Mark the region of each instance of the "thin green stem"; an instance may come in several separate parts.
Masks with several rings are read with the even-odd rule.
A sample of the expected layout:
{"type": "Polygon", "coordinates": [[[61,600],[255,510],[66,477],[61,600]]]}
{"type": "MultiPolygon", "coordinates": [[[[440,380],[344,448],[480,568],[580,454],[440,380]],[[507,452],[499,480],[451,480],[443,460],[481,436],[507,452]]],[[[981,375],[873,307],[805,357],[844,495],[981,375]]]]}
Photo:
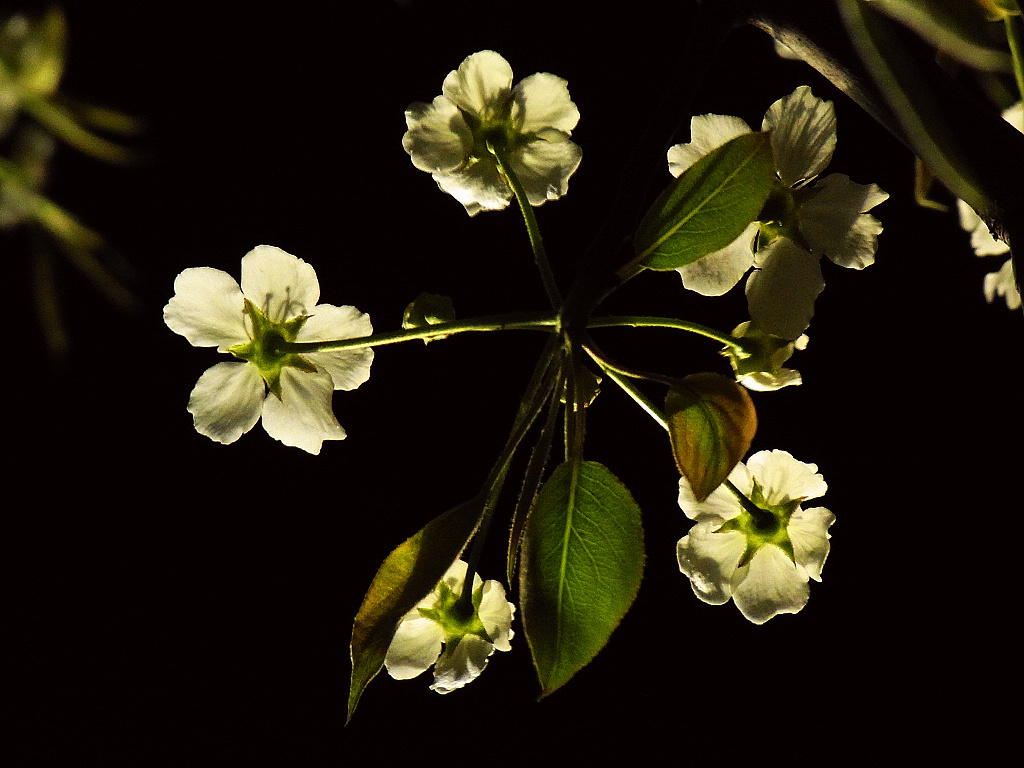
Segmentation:
{"type": "Polygon", "coordinates": [[[562,298],[553,275],[533,209],[522,183],[512,168],[505,151],[488,139],[487,147],[493,156],[500,171],[509,183],[523,216],[531,246],[546,294],[552,308],[556,309],[562,305],[562,298]]]}
{"type": "Polygon", "coordinates": [[[775,517],[770,511],[762,509],[755,504],[727,478],[723,484],[734,496],[739,502],[745,511],[753,517],[757,525],[767,528],[773,526],[776,522],[775,517]]]}
{"type": "Polygon", "coordinates": [[[1016,16],[1005,15],[1004,20],[1005,30],[1013,64],[1013,69],[1018,89],[1019,97],[1024,99],[1024,39],[1021,28],[1021,19],[1016,16]]]}
{"type": "Polygon", "coordinates": [[[117,163],[127,163],[135,159],[134,153],[96,135],[79,125],[67,111],[44,98],[34,94],[22,93],[22,106],[24,110],[59,137],[76,148],[100,160],[117,163]]]}
{"type": "Polygon", "coordinates": [[[660,327],[686,331],[710,338],[739,351],[744,351],[744,347],[741,341],[731,335],[699,324],[672,318],[645,316],[608,316],[589,319],[587,323],[587,329],[606,327],[660,327]]]}
{"type": "Polygon", "coordinates": [[[487,316],[468,320],[437,324],[409,330],[386,332],[360,338],[304,342],[281,342],[275,352],[300,354],[324,351],[351,350],[399,343],[415,340],[429,340],[465,332],[508,330],[530,330],[552,332],[557,331],[559,317],[548,312],[533,313],[521,313],[487,316]]]}
{"type": "Polygon", "coordinates": [[[629,379],[637,378],[636,374],[617,367],[597,354],[590,346],[584,346],[585,350],[607,376],[611,379],[664,429],[668,431],[668,423],[660,409],[645,395],[636,388],[629,379]]]}

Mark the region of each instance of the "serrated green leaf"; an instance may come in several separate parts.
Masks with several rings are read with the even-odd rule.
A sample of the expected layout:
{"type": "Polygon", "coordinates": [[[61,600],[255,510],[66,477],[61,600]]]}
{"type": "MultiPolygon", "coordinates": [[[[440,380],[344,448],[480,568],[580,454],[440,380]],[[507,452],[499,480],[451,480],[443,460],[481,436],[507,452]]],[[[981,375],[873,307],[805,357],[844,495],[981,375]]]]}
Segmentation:
{"type": "Polygon", "coordinates": [[[482,500],[478,498],[460,505],[437,517],[391,552],[381,565],[368,590],[354,621],[351,644],[352,673],[348,704],[348,720],[352,717],[364,689],[380,670],[399,620],[436,586],[452,563],[457,559],[478,527],[484,507],[482,500]]]}
{"type": "Polygon", "coordinates": [[[680,473],[687,478],[698,501],[703,501],[723,482],[749,449],[757,426],[756,412],[747,391],[734,381],[716,373],[700,373],[685,377],[670,389],[666,398],[665,414],[674,456],[680,473]]]}
{"type": "Polygon", "coordinates": [[[671,270],[693,262],[707,254],[721,249],[733,242],[760,213],[776,179],[772,149],[767,132],[757,132],[737,137],[702,158],[672,182],[653,204],[638,228],[634,244],[639,266],[657,270],[671,270]]]}
{"type": "Polygon", "coordinates": [[[644,548],[640,509],[627,489],[605,466],[595,462],[568,461],[557,468],[542,488],[527,525],[520,578],[520,597],[524,628],[544,697],[565,684],[605,646],[611,634],[632,604],[639,588],[644,564],[644,548]]]}

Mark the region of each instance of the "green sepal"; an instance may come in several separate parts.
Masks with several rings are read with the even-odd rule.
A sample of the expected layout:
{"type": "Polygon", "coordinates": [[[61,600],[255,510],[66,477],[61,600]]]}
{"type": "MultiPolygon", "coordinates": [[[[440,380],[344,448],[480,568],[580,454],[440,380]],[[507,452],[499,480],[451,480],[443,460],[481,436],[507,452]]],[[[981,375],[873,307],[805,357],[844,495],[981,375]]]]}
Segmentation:
{"type": "Polygon", "coordinates": [[[568,461],[557,467],[540,492],[525,531],[520,578],[520,596],[523,625],[544,697],[557,690],[593,659],[603,647],[637,596],[645,560],[641,511],[626,487],[604,466],[595,462],[568,461]]]}
{"type": "Polygon", "coordinates": [[[686,377],[673,385],[666,396],[665,413],[673,454],[679,471],[689,482],[697,501],[703,501],[723,482],[749,449],[757,427],[756,410],[746,389],[730,379],[715,373],[698,373],[686,377]]]}
{"type": "Polygon", "coordinates": [[[754,478],[750,499],[751,504],[770,514],[756,517],[746,510],[736,517],[728,520],[719,527],[716,532],[738,531],[746,537],[747,547],[739,562],[737,567],[742,567],[748,564],[758,549],[767,544],[772,544],[780,548],[791,561],[796,561],[792,543],[788,534],[789,520],[803,499],[791,500],[781,505],[769,505],[765,499],[760,484],[754,478]]]}
{"type": "Polygon", "coordinates": [[[437,586],[450,566],[459,556],[479,525],[484,509],[484,500],[480,497],[455,507],[434,519],[390,553],[379,568],[365,596],[354,621],[350,648],[352,669],[347,718],[351,720],[363,691],[380,670],[400,619],[437,586]]]}
{"type": "Polygon", "coordinates": [[[761,212],[777,178],[769,136],[765,131],[740,135],[702,158],[671,183],[652,205],[639,226],[634,242],[638,266],[656,270],[672,270],[693,262],[732,243],[761,212]]]}

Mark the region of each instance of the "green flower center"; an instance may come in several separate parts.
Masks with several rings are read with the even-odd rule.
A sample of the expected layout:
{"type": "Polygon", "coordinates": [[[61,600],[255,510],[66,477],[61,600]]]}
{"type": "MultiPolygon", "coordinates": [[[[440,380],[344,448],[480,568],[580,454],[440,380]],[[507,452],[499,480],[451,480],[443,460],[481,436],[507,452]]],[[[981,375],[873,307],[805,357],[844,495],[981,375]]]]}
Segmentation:
{"type": "Polygon", "coordinates": [[[275,322],[269,319],[265,313],[248,299],[245,299],[244,313],[250,318],[252,333],[250,342],[233,346],[228,351],[234,356],[255,366],[264,380],[269,391],[279,398],[281,397],[280,380],[282,370],[286,367],[294,367],[306,372],[315,372],[316,367],[297,354],[284,351],[284,345],[295,341],[299,331],[309,317],[305,314],[282,322],[275,322]]]}
{"type": "Polygon", "coordinates": [[[461,593],[454,592],[446,583],[440,583],[439,588],[439,596],[434,608],[430,609],[419,608],[420,615],[432,620],[441,625],[445,634],[445,643],[450,644],[456,643],[466,635],[473,634],[491,641],[479,616],[479,607],[482,599],[483,587],[475,590],[472,596],[472,611],[467,613],[465,606],[460,603],[461,593]]]}
{"type": "Polygon", "coordinates": [[[799,506],[802,499],[789,500],[777,505],[770,505],[765,498],[762,487],[755,478],[752,488],[750,502],[761,513],[755,514],[745,508],[740,515],[725,522],[716,532],[737,531],[743,533],[747,541],[747,548],[739,562],[739,567],[748,564],[756,552],[762,547],[770,544],[778,547],[795,563],[793,548],[788,532],[788,524],[791,516],[799,506]]]}
{"type": "Polygon", "coordinates": [[[759,215],[760,226],[757,244],[759,248],[766,246],[778,237],[785,237],[803,248],[810,250],[799,228],[798,211],[801,203],[806,198],[806,194],[801,194],[802,190],[792,190],[777,179],[768,198],[759,215]]]}

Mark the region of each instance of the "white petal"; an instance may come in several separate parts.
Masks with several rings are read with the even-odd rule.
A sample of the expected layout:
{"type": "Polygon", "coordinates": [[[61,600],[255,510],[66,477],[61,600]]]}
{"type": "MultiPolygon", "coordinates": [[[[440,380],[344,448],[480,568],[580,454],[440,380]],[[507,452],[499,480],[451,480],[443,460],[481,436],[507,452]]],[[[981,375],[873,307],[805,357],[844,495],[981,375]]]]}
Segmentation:
{"type": "Polygon", "coordinates": [[[800,86],[789,95],[774,103],[767,112],[763,121],[763,130],[771,131],[771,142],[776,162],[776,168],[783,183],[790,188],[796,186],[802,181],[813,178],[822,172],[830,160],[836,144],[836,120],[832,103],[813,96],[809,86],[800,86]]]}
{"type": "Polygon", "coordinates": [[[877,236],[883,231],[880,221],[865,212],[888,198],[888,194],[882,191],[875,184],[863,185],[853,182],[844,174],[832,174],[815,184],[812,196],[799,206],[799,229],[816,255],[824,254],[837,264],[848,268],[861,269],[873,263],[877,244],[877,236]]]}
{"type": "Polygon", "coordinates": [[[308,313],[317,303],[320,293],[318,281],[314,269],[303,260],[273,246],[261,245],[252,250],[242,259],[241,286],[243,294],[264,312],[272,322],[281,322],[308,313]]]}
{"type": "Polygon", "coordinates": [[[501,210],[507,206],[512,195],[512,190],[500,175],[494,162],[490,157],[471,160],[464,168],[451,173],[434,173],[433,177],[441,190],[449,194],[464,206],[471,217],[483,210],[501,210]]]}
{"type": "Polygon", "coordinates": [[[685,288],[706,296],[720,296],[733,288],[754,263],[753,243],[759,229],[759,222],[752,222],[736,240],[724,249],[708,254],[693,262],[677,269],[685,288]]]}
{"type": "MultiPolygon", "coordinates": [[[[296,342],[336,340],[369,336],[373,331],[369,316],[352,306],[339,307],[322,304],[313,308],[311,315],[298,333],[296,342]]],[[[348,350],[318,352],[305,355],[306,359],[330,373],[336,390],[353,390],[368,380],[373,356],[373,349],[348,350]]]]}
{"type": "Polygon", "coordinates": [[[1005,298],[1008,309],[1014,310],[1022,306],[1021,296],[1018,290],[1014,275],[1012,260],[1008,258],[999,271],[987,274],[984,279],[984,292],[987,300],[990,304],[997,294],[1005,298]]]}
{"type": "Polygon", "coordinates": [[[968,204],[958,198],[957,202],[958,206],[959,220],[962,228],[971,234],[971,246],[977,256],[997,255],[1009,252],[1009,245],[994,237],[988,226],[968,204]]]}
{"type": "Polygon", "coordinates": [[[738,531],[730,531],[719,533],[712,531],[718,524],[705,522],[696,524],[677,544],[677,559],[680,570],[690,579],[693,592],[704,602],[715,605],[726,603],[732,594],[732,581],[739,561],[746,549],[746,537],[738,531]]]}
{"type": "Polygon", "coordinates": [[[787,239],[780,237],[767,247],[757,251],[755,262],[756,269],[747,280],[746,292],[751,319],[765,331],[785,339],[797,339],[807,328],[813,313],[815,298],[825,288],[818,257],[797,246],[787,239]]]}
{"type": "Polygon", "coordinates": [[[1019,101],[1002,112],[1002,117],[1015,128],[1019,131],[1024,132],[1024,102],[1019,101]]]}
{"type": "Polygon", "coordinates": [[[537,73],[526,78],[516,85],[512,92],[513,102],[511,118],[519,133],[524,134],[534,134],[546,128],[553,128],[568,135],[577,125],[580,115],[576,106],[570,99],[566,80],[548,73],[537,73]]]}
{"type": "Polygon", "coordinates": [[[406,111],[407,132],[403,138],[403,147],[408,152],[415,167],[431,173],[452,171],[462,165],[468,158],[473,148],[472,134],[462,114],[450,100],[443,96],[437,96],[432,104],[414,103],[406,111]]]}
{"type": "Polygon", "coordinates": [[[566,194],[569,177],[575,172],[581,161],[581,148],[573,142],[566,140],[551,141],[542,139],[528,143],[512,155],[512,168],[525,189],[530,203],[535,206],[541,205],[547,200],[554,200],[566,194]]]}
{"type": "Polygon", "coordinates": [[[335,418],[331,408],[333,381],[326,371],[307,373],[291,367],[285,367],[281,373],[281,399],[272,394],[267,396],[263,411],[263,425],[268,434],[286,445],[300,448],[314,455],[319,454],[323,440],[345,438],[345,432],[335,418]]]}
{"type": "Polygon", "coordinates": [[[220,443],[229,444],[251,429],[260,418],[265,396],[265,385],[257,369],[248,363],[238,362],[224,362],[211,367],[201,376],[191,394],[187,410],[193,415],[195,427],[198,432],[220,443]]]}
{"type": "Polygon", "coordinates": [[[447,645],[434,667],[434,683],[429,687],[442,695],[462,687],[478,677],[487,665],[488,658],[494,651],[493,645],[477,635],[464,635],[453,648],[447,645]]]}
{"type": "MultiPolygon", "coordinates": [[[[742,507],[732,492],[727,489],[724,484],[716,489],[701,503],[696,500],[689,482],[684,476],[679,479],[679,489],[678,502],[680,507],[689,518],[700,521],[710,520],[719,523],[737,516],[742,512],[742,507]]],[[[741,461],[729,474],[728,479],[742,492],[749,495],[752,488],[752,482],[748,469],[741,461]]]]}
{"type": "Polygon", "coordinates": [[[227,273],[217,269],[202,267],[186,269],[177,276],[174,283],[175,293],[163,310],[164,321],[172,331],[185,337],[193,346],[202,347],[217,346],[222,353],[231,346],[248,342],[249,336],[246,331],[244,310],[244,299],[237,282],[227,273]]]}
{"type": "Polygon", "coordinates": [[[761,624],[780,613],[797,613],[805,606],[809,596],[809,590],[806,573],[800,568],[776,545],[768,544],[758,549],[748,565],[743,568],[746,572],[739,584],[733,589],[733,600],[746,618],[756,624],[761,624]]]}
{"type": "Polygon", "coordinates": [[[510,97],[512,78],[512,69],[503,57],[492,51],[482,51],[471,55],[464,60],[457,70],[451,72],[444,81],[442,93],[460,108],[482,119],[486,119],[495,116],[506,103],[510,97]]]}
{"type": "Polygon", "coordinates": [[[791,500],[817,498],[825,494],[827,486],[822,476],[817,473],[817,466],[799,461],[786,451],[778,450],[757,452],[747,460],[746,466],[762,487],[767,502],[771,505],[782,505],[791,500]]]}
{"type": "Polygon", "coordinates": [[[742,119],[733,116],[707,114],[691,117],[691,141],[686,144],[679,144],[670,148],[667,155],[670,173],[677,177],[703,157],[734,138],[751,132],[750,128],[742,119]]]}
{"type": "Polygon", "coordinates": [[[830,549],[828,528],[835,522],[835,516],[825,508],[817,507],[809,509],[797,509],[791,517],[787,529],[793,548],[796,561],[807,573],[810,578],[820,581],[821,571],[830,549]]]}
{"type": "Polygon", "coordinates": [[[413,611],[408,614],[401,620],[385,656],[385,664],[390,675],[396,679],[410,679],[427,670],[440,656],[444,634],[442,627],[436,622],[413,611]]]}
{"type": "Polygon", "coordinates": [[[514,608],[513,604],[507,601],[503,585],[495,580],[488,580],[484,584],[478,615],[495,648],[501,651],[507,651],[512,650],[509,641],[514,635],[510,628],[513,616],[514,608]]]}

